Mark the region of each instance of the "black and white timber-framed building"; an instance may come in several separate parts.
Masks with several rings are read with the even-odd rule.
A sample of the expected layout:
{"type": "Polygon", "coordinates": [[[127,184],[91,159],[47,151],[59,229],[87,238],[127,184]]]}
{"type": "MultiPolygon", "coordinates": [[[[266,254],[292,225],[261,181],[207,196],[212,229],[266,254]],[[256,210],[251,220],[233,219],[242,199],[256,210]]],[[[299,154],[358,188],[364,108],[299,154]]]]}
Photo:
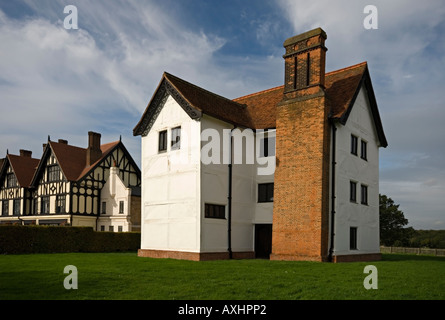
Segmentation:
{"type": "Polygon", "coordinates": [[[20,150],[20,156],[8,154],[0,163],[0,201],[1,207],[0,224],[29,224],[52,225],[90,226],[99,231],[140,231],[140,198],[141,176],[140,170],[120,139],[111,143],[101,144],[101,134],[93,132],[88,132],[88,147],[84,148],[69,145],[68,141],[60,139],[56,142],[49,139],[43,146],[43,153],[41,159],[34,159],[30,151],[20,150]]]}

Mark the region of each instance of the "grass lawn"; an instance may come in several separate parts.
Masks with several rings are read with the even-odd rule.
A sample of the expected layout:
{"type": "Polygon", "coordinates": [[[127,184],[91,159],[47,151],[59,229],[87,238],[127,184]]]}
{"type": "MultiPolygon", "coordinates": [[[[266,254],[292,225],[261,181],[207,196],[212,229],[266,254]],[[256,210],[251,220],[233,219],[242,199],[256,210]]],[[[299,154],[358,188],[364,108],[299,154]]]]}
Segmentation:
{"type": "Polygon", "coordinates": [[[84,253],[17,255],[0,255],[0,300],[35,300],[77,299],[106,300],[120,299],[190,300],[287,300],[291,299],[318,300],[378,299],[383,300],[445,300],[445,257],[385,254],[382,261],[332,264],[315,262],[293,262],[258,260],[233,260],[197,262],[165,259],[142,258],[133,253],[84,253]],[[63,272],[66,265],[75,265],[78,271],[78,290],[66,290],[62,284],[66,276],[63,272]],[[364,267],[370,264],[376,266],[378,271],[378,289],[366,290],[362,284],[367,274],[363,273],[364,267]]]}

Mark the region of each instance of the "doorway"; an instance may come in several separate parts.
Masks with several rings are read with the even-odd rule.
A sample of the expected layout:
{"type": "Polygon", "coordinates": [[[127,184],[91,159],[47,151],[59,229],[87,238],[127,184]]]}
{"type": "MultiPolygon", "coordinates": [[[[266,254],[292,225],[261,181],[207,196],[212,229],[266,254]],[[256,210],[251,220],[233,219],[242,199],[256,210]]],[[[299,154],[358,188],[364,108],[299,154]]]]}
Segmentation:
{"type": "Polygon", "coordinates": [[[272,245],[272,224],[255,224],[255,258],[268,259],[271,253],[272,245]]]}

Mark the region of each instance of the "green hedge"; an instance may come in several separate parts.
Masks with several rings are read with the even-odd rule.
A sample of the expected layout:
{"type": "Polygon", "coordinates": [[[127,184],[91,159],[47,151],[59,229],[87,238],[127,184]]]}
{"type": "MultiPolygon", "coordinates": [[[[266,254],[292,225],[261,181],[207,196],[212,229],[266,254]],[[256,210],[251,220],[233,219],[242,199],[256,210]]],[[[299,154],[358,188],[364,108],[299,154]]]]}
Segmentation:
{"type": "Polygon", "coordinates": [[[16,254],[39,253],[56,253],[79,252],[102,252],[135,251],[140,248],[140,232],[121,232],[117,233],[111,232],[96,232],[90,227],[41,226],[32,225],[26,226],[18,226],[6,225],[0,227],[0,254],[16,254]]]}

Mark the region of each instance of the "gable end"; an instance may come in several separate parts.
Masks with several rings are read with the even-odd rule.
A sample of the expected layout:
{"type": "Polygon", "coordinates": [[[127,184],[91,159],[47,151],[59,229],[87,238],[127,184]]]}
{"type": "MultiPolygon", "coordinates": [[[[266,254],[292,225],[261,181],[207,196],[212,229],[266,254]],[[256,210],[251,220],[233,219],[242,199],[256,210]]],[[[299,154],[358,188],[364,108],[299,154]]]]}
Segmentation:
{"type": "Polygon", "coordinates": [[[151,129],[153,125],[161,111],[169,95],[173,97],[174,99],[192,119],[198,119],[202,117],[202,112],[194,108],[183,96],[174,86],[171,82],[167,80],[164,73],[164,76],[155,93],[148,105],[141,119],[134,129],[132,134],[135,136],[139,135],[146,136],[151,129]]]}

